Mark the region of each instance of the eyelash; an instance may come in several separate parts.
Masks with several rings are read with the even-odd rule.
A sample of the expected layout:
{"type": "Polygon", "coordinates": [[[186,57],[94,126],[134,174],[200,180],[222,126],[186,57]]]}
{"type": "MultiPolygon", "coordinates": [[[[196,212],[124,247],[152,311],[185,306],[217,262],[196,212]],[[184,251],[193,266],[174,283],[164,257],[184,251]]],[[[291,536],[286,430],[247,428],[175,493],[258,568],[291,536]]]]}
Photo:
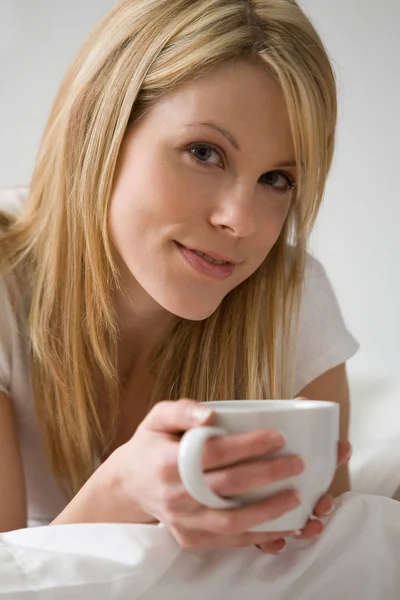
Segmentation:
{"type": "MultiPolygon", "coordinates": [[[[222,163],[222,152],[216,147],[208,143],[195,143],[190,146],[188,150],[191,157],[199,164],[207,168],[211,168],[217,165],[202,161],[194,155],[193,150],[201,148],[206,148],[211,150],[218,154],[222,163]]],[[[269,187],[275,192],[282,195],[294,190],[296,186],[296,182],[294,178],[288,173],[283,171],[276,170],[265,173],[265,175],[273,173],[280,175],[286,179],[287,183],[287,187],[280,189],[273,186],[269,184],[265,184],[269,187]]]]}

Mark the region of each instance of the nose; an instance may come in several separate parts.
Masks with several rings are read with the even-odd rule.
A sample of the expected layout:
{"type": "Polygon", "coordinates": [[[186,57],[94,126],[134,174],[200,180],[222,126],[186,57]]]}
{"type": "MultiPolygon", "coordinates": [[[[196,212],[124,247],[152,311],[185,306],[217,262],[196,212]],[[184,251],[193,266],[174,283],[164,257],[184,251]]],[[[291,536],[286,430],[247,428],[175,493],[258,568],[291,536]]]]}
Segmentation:
{"type": "Polygon", "coordinates": [[[257,231],[258,227],[256,193],[248,188],[241,188],[241,189],[225,191],[219,198],[215,205],[210,218],[210,223],[215,227],[225,231],[238,238],[243,238],[251,236],[257,231]]]}

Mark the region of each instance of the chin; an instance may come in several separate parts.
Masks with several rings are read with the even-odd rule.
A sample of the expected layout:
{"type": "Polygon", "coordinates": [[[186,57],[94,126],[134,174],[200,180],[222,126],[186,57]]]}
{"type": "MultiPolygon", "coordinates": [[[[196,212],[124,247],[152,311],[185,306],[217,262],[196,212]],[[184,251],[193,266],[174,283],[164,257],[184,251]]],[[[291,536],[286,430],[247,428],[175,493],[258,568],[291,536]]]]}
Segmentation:
{"type": "Polygon", "coordinates": [[[184,303],[182,300],[176,303],[176,300],[171,302],[159,303],[167,310],[179,318],[191,321],[202,321],[208,318],[216,311],[220,304],[220,302],[211,302],[201,303],[198,298],[193,298],[184,303]]]}

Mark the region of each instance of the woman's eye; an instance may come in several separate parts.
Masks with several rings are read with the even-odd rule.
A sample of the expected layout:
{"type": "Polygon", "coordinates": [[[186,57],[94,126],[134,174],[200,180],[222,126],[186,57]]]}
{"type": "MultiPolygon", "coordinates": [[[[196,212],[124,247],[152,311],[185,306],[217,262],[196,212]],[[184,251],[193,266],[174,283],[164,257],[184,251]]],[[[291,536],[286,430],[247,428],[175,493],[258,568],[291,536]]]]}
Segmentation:
{"type": "Polygon", "coordinates": [[[221,158],[219,154],[213,147],[206,144],[196,144],[191,146],[189,150],[191,155],[195,157],[195,159],[205,164],[213,165],[213,164],[217,165],[221,163],[221,158]]]}
{"type": "Polygon", "coordinates": [[[294,189],[295,185],[295,180],[287,173],[283,173],[279,171],[272,171],[265,174],[261,177],[261,181],[278,192],[285,193],[289,191],[294,189]]]}

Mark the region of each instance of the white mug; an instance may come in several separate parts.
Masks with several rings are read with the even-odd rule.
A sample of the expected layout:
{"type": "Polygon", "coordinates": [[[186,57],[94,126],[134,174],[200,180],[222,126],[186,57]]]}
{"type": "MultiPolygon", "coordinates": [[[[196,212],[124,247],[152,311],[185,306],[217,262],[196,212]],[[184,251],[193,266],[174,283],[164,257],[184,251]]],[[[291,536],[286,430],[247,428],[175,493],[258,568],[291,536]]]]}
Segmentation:
{"type": "Polygon", "coordinates": [[[288,489],[295,489],[300,493],[301,504],[296,508],[279,517],[256,526],[251,531],[265,532],[301,530],[311,515],[318,500],[328,489],[333,479],[337,466],[337,455],[339,436],[339,405],[333,402],[302,400],[229,400],[206,403],[215,413],[213,425],[189,429],[183,436],[180,442],[178,456],[178,469],[183,484],[189,494],[201,504],[214,509],[228,509],[256,502],[288,489]],[[278,430],[284,437],[286,442],[283,450],[269,455],[265,458],[270,458],[288,454],[299,454],[306,463],[305,471],[300,475],[266,485],[246,493],[228,498],[220,497],[209,488],[202,467],[202,456],[204,443],[211,437],[260,430],[278,430]]]}

